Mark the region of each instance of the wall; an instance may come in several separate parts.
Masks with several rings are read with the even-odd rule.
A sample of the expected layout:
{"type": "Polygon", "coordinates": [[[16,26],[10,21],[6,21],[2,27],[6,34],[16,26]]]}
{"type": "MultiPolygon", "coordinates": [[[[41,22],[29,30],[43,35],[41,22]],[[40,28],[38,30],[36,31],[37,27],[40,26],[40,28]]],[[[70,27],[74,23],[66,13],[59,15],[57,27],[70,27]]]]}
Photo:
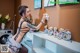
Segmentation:
{"type": "Polygon", "coordinates": [[[59,23],[59,27],[64,27],[62,28],[69,29],[72,33],[72,39],[76,40],[74,41],[79,41],[80,43],[80,25],[79,27],[80,23],[80,5],[68,5],[66,6],[65,4],[64,6],[60,6],[60,16],[59,23]]]}
{"type": "MultiPolygon", "coordinates": [[[[8,14],[10,14],[10,17],[13,18],[14,14],[14,0],[0,0],[0,14],[2,14],[4,16],[8,14]]],[[[10,24],[6,25],[9,26],[9,25],[10,24]]],[[[10,22],[9,21],[9,23],[10,23],[10,22]]]]}
{"type": "Polygon", "coordinates": [[[21,0],[15,0],[15,9],[14,7],[15,11],[14,11],[16,16],[15,21],[15,32],[13,33],[16,33],[18,27],[18,23],[20,19],[20,16],[18,12],[18,8],[21,4],[21,0]]]}
{"type": "Polygon", "coordinates": [[[30,8],[33,19],[38,18],[39,18],[39,9],[36,9],[35,11],[34,6],[34,0],[21,0],[21,5],[26,5],[30,8]]]}
{"type": "MultiPolygon", "coordinates": [[[[80,29],[79,25],[80,27],[80,20],[79,22],[80,18],[80,14],[79,16],[80,12],[80,6],[79,8],[80,5],[71,5],[59,6],[57,3],[57,5],[53,7],[49,7],[45,8],[47,12],[50,16],[50,18],[48,24],[50,26],[54,27],[55,26],[59,28],[62,27],[66,29],[69,29],[72,33],[72,39],[76,41],[80,42],[80,32],[79,34],[80,30],[79,27],[80,29]]],[[[29,6],[29,7],[31,10],[32,16],[34,20],[37,18],[39,18],[39,13],[40,9],[36,9],[35,11],[34,6],[34,0],[21,0],[21,5],[25,5],[29,6]]]]}

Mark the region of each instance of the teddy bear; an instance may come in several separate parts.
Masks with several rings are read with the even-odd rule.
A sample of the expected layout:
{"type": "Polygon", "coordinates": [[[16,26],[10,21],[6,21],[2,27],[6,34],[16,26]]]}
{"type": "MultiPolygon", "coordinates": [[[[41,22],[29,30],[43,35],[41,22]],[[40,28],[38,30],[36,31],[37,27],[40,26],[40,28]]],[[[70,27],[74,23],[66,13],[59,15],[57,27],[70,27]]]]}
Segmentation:
{"type": "Polygon", "coordinates": [[[57,37],[59,39],[63,39],[65,30],[62,28],[60,28],[59,31],[59,33],[57,37]]]}
{"type": "Polygon", "coordinates": [[[69,41],[70,39],[71,41],[71,32],[67,30],[65,30],[65,35],[64,33],[63,40],[69,41]]]}
{"type": "Polygon", "coordinates": [[[46,24],[44,27],[44,33],[48,34],[48,26],[46,24]]]}
{"type": "Polygon", "coordinates": [[[53,27],[49,27],[48,33],[49,35],[53,35],[53,27]]]}
{"type": "Polygon", "coordinates": [[[57,37],[58,35],[58,28],[56,27],[53,28],[53,33],[54,37],[57,37]]]}

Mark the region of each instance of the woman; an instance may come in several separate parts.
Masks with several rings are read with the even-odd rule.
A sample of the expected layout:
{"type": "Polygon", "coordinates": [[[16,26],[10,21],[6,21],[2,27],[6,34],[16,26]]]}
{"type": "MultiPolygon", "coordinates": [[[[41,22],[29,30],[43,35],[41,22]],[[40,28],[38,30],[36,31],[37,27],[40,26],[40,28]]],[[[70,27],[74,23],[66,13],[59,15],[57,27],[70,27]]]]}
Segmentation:
{"type": "Polygon", "coordinates": [[[29,17],[31,13],[29,9],[28,6],[21,6],[19,7],[19,13],[21,17],[21,18],[18,25],[17,33],[13,37],[8,39],[7,45],[8,44],[11,53],[17,53],[19,51],[19,48],[21,48],[21,46],[20,43],[26,32],[27,33],[30,30],[30,28],[36,29],[37,30],[40,29],[40,27],[44,24],[45,24],[46,17],[44,15],[40,23],[38,24],[38,26],[34,26],[30,24],[31,22],[30,19],[29,19],[30,17],[29,17]],[[28,19],[27,19],[28,18],[28,19]],[[27,19],[27,20],[26,19],[27,19]]]}

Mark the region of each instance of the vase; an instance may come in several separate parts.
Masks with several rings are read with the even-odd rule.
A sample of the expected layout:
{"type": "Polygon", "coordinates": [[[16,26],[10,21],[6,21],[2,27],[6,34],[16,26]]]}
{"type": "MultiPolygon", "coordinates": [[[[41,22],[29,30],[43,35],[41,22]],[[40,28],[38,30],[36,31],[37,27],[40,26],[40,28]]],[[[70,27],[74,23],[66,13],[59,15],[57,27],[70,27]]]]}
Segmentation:
{"type": "Polygon", "coordinates": [[[5,27],[5,23],[1,23],[1,29],[3,29],[4,31],[5,27]]]}

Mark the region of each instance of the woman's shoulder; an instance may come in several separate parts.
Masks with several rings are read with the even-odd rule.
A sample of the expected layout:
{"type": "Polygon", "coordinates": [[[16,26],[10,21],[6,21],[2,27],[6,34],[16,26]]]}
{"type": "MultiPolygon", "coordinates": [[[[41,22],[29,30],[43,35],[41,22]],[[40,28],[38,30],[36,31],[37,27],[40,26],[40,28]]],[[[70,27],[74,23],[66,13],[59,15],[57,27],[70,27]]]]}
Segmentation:
{"type": "Polygon", "coordinates": [[[23,20],[22,27],[27,27],[27,23],[28,22],[24,21],[23,20]]]}
{"type": "Polygon", "coordinates": [[[22,24],[27,24],[26,20],[25,22],[24,20],[22,24]]]}

